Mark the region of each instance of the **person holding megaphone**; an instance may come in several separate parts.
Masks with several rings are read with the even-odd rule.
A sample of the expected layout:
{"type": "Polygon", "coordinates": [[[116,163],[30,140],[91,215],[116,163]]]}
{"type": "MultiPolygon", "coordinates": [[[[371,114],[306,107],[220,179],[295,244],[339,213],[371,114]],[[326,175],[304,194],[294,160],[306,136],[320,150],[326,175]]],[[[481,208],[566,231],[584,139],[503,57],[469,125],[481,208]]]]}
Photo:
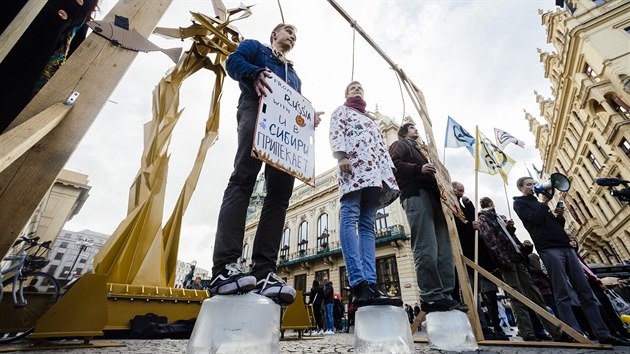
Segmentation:
{"type": "Polygon", "coordinates": [[[581,306],[593,331],[601,344],[606,344],[630,346],[630,342],[611,335],[602,318],[597,303],[584,275],[577,254],[570,244],[570,239],[564,228],[564,205],[557,205],[553,212],[548,205],[553,193],[553,188],[566,191],[569,187],[568,179],[560,174],[553,174],[550,183],[543,183],[541,188],[531,177],[522,177],[517,180],[517,187],[523,195],[514,197],[513,207],[531,237],[551,279],[554,296],[560,319],[569,325],[578,332],[582,331],[572,311],[567,281],[569,280],[578,297],[581,306]],[[536,192],[542,194],[542,201],[537,200],[536,192]]]}

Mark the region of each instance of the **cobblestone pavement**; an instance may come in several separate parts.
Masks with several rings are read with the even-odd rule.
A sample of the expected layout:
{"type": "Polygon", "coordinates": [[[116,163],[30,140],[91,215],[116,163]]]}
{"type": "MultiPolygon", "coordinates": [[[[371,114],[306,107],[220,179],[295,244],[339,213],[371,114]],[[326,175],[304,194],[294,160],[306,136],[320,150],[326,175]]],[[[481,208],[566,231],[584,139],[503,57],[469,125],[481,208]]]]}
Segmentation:
{"type": "MultiPolygon", "coordinates": [[[[97,340],[93,343],[117,343],[126,345],[119,347],[80,349],[44,350],[39,351],[35,353],[50,353],[55,354],[62,353],[113,354],[131,353],[152,354],[175,353],[185,353],[188,340],[113,340],[97,340]]],[[[280,341],[280,353],[353,353],[353,334],[342,333],[328,336],[314,337],[305,336],[305,339],[298,340],[294,333],[287,333],[287,340],[280,341]]],[[[536,354],[540,353],[549,354],[585,354],[608,353],[612,351],[589,349],[549,348],[505,346],[481,346],[476,353],[485,354],[536,354]]],[[[446,353],[435,349],[431,349],[427,343],[415,343],[415,353],[425,353],[429,354],[446,353]]],[[[630,347],[616,347],[613,353],[623,353],[630,354],[630,347]]]]}

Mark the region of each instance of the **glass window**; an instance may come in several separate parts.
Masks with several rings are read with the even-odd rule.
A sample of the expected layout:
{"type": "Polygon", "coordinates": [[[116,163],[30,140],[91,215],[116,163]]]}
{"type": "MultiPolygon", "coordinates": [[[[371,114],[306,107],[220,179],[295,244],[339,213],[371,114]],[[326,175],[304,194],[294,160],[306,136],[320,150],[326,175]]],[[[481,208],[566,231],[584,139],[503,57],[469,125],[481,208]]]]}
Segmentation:
{"type": "Polygon", "coordinates": [[[291,231],[290,233],[290,228],[286,227],[283,232],[282,245],[280,253],[281,258],[285,258],[288,257],[290,246],[290,237],[291,231]]]}
{"type": "Polygon", "coordinates": [[[602,169],[602,165],[601,164],[597,159],[593,153],[589,152],[588,158],[597,171],[599,171],[602,169]]]}
{"type": "Polygon", "coordinates": [[[345,303],[349,303],[349,296],[350,292],[345,289],[349,289],[350,287],[349,279],[348,279],[345,266],[339,266],[340,282],[339,280],[340,287],[338,292],[341,294],[343,301],[341,302],[345,303]]]}
{"type": "Polygon", "coordinates": [[[303,221],[300,225],[298,231],[298,240],[299,238],[298,247],[298,251],[303,254],[306,250],[308,246],[308,223],[307,221],[303,221]]]}
{"type": "Polygon", "coordinates": [[[47,273],[54,276],[56,271],[58,267],[57,265],[51,265],[48,269],[47,273]]]}
{"type": "Polygon", "coordinates": [[[64,254],[65,253],[60,252],[56,254],[54,258],[56,260],[61,260],[63,258],[64,254]]]}
{"type": "Polygon", "coordinates": [[[630,118],[630,106],[627,104],[616,95],[613,95],[608,98],[608,102],[613,109],[617,112],[620,113],[628,118],[630,118]]]}
{"type": "Polygon", "coordinates": [[[619,146],[624,153],[629,159],[630,157],[630,143],[625,138],[620,142],[619,146]]]}
{"type": "Polygon", "coordinates": [[[394,296],[400,296],[401,292],[396,260],[395,256],[388,256],[390,257],[381,258],[376,260],[377,282],[380,290],[394,296]]]}
{"type": "Polygon", "coordinates": [[[62,248],[67,248],[68,244],[68,242],[62,242],[59,247],[62,248]]]}
{"type": "Polygon", "coordinates": [[[328,214],[324,213],[319,216],[317,224],[317,236],[320,237],[325,233],[328,233],[328,214]]]}
{"type": "Polygon", "coordinates": [[[597,77],[598,75],[591,67],[588,63],[585,63],[584,73],[588,76],[591,77],[597,77]]]}
{"type": "Polygon", "coordinates": [[[247,260],[249,251],[249,244],[247,243],[243,246],[242,259],[243,260],[247,260]]]}
{"type": "Polygon", "coordinates": [[[329,272],[329,271],[330,270],[327,269],[323,270],[315,272],[315,280],[317,280],[320,284],[322,287],[324,284],[323,279],[326,277],[330,279],[329,272]]]}
{"type": "Polygon", "coordinates": [[[81,258],[79,261],[79,263],[86,263],[87,259],[85,258],[81,258]]]}
{"type": "MultiPolygon", "coordinates": [[[[389,208],[385,207],[378,210],[376,216],[375,220],[376,228],[377,231],[382,231],[380,230],[386,231],[389,225],[388,226],[389,208]]],[[[377,233],[378,236],[381,236],[380,233],[377,233]]]]}
{"type": "Polygon", "coordinates": [[[306,286],[306,279],[307,275],[305,274],[299,274],[301,275],[296,275],[294,279],[294,286],[295,290],[298,290],[303,292],[303,293],[307,291],[306,286]]]}

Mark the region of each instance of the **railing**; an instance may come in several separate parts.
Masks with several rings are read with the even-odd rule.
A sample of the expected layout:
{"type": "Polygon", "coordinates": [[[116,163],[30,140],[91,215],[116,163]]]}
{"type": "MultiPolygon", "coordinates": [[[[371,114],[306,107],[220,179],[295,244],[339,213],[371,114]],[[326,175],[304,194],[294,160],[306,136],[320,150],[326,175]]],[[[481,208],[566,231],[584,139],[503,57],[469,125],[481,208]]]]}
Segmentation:
{"type": "MultiPolygon", "coordinates": [[[[282,252],[278,261],[278,266],[288,266],[301,263],[335,254],[338,254],[342,252],[340,242],[338,241],[328,243],[324,243],[316,248],[313,248],[287,254],[282,252]]],[[[404,240],[409,239],[405,233],[402,225],[393,225],[385,229],[378,230],[376,234],[376,245],[399,239],[404,240]]]]}

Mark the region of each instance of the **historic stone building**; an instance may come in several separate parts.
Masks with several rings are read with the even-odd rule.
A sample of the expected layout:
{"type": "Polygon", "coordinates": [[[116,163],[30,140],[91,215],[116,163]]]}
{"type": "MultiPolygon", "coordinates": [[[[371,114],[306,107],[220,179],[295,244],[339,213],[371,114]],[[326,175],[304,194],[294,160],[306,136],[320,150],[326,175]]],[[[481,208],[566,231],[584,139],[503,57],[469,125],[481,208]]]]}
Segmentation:
{"type": "MultiPolygon", "coordinates": [[[[316,188],[301,184],[295,188],[289,205],[279,257],[277,273],[295,288],[306,292],[310,290],[313,280],[321,281],[326,276],[333,281],[334,288],[347,302],[348,292],[342,289],[349,286],[339,238],[339,197],[336,166],[316,177],[316,188]]],[[[401,296],[404,302],[412,305],[419,301],[419,296],[410,241],[409,228],[404,211],[397,200],[389,206],[378,211],[376,223],[377,234],[376,245],[376,263],[378,283],[382,290],[394,295],[401,296]]],[[[257,183],[251,200],[246,227],[243,259],[251,263],[251,247],[258,222],[264,195],[264,181],[262,175],[257,183]]],[[[377,112],[382,132],[389,145],[396,139],[399,126],[388,117],[377,112]]],[[[321,148],[320,153],[327,153],[328,148],[321,148]]]]}
{"type": "Polygon", "coordinates": [[[536,99],[545,122],[541,124],[530,113],[525,114],[544,163],[543,180],[556,171],[566,174],[571,182],[571,189],[563,197],[572,218],[568,217],[567,229],[577,238],[581,248],[580,252],[588,261],[596,263],[619,263],[630,260],[630,206],[611,195],[608,188],[596,185],[595,179],[602,177],[617,177],[630,181],[630,1],[605,1],[574,0],[565,2],[565,8],[541,14],[543,23],[547,29],[547,41],[555,47],[556,52],[540,52],[540,60],[544,64],[545,76],[551,81],[553,98],[544,98],[536,92],[536,99]]]}

